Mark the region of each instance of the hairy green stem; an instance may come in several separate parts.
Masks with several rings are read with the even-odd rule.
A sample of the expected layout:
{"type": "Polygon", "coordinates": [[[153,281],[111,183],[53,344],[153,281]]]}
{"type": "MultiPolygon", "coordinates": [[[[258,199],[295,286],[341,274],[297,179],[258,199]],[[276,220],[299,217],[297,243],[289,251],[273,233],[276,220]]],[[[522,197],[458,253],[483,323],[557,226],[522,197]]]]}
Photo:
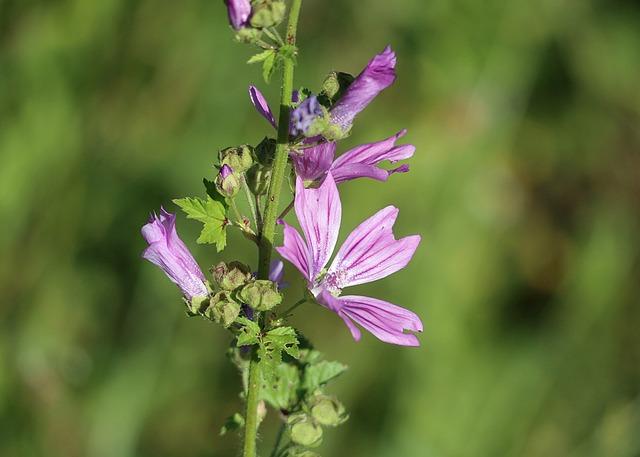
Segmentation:
{"type": "Polygon", "coordinates": [[[249,206],[256,228],[256,232],[259,232],[260,228],[260,222],[258,219],[257,211],[254,200],[254,196],[249,188],[244,175],[242,179],[242,184],[243,190],[249,206]]]}
{"type": "MultiPolygon", "coordinates": [[[[293,86],[294,62],[290,59],[284,59],[283,72],[277,142],[272,174],[267,196],[259,254],[259,278],[268,278],[269,267],[273,245],[281,189],[287,164],[289,144],[289,123],[293,86]]],[[[295,46],[298,20],[302,0],[292,0],[286,38],[286,45],[295,46]]]]}
{"type": "MultiPolygon", "coordinates": [[[[271,180],[268,191],[262,227],[260,231],[259,258],[259,267],[258,272],[259,278],[267,279],[268,275],[275,233],[275,228],[281,189],[287,164],[289,143],[289,122],[292,99],[294,67],[294,61],[290,59],[284,59],[277,141],[271,180]]],[[[256,457],[256,443],[258,423],[257,418],[257,410],[260,393],[259,369],[254,350],[249,369],[249,378],[246,405],[243,457],[256,457]]],[[[287,45],[295,46],[298,21],[302,0],[292,0],[287,29],[286,41],[287,45]]],[[[256,316],[258,321],[262,327],[261,316],[256,316]]]]}

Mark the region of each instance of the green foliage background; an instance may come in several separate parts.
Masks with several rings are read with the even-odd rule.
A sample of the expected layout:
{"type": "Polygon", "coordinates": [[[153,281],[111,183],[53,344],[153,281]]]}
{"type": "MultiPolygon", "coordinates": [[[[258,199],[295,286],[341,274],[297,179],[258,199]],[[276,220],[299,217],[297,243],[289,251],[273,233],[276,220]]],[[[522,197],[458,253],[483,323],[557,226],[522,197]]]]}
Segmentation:
{"type": "MultiPolygon", "coordinates": [[[[297,82],[316,89],[329,69],[358,72],[370,57],[390,42],[399,54],[398,82],[362,114],[345,146],[381,139],[407,126],[407,140],[418,146],[410,174],[392,177],[388,184],[359,181],[341,187],[345,210],[342,237],[371,213],[391,203],[401,208],[397,234],[422,233],[424,241],[410,266],[395,276],[357,289],[416,310],[426,323],[419,350],[386,346],[368,335],[356,345],[336,315],[307,305],[299,310],[295,322],[328,356],[352,367],[333,387],[352,414],[349,423],[327,434],[321,453],[327,456],[482,457],[513,456],[640,457],[640,26],[640,6],[625,0],[348,0],[306,0],[303,5],[297,82]]],[[[229,338],[223,330],[202,320],[186,319],[178,291],[155,267],[139,259],[144,243],[138,232],[148,213],[178,197],[201,193],[201,177],[211,175],[216,149],[246,141],[256,143],[271,129],[248,104],[247,86],[253,82],[264,88],[258,67],[244,66],[251,51],[232,41],[221,0],[0,0],[0,455],[66,457],[237,456],[236,437],[217,435],[224,418],[238,409],[238,377],[223,356],[229,338]]],[[[240,258],[255,263],[249,243],[236,234],[230,236],[231,249],[218,256],[214,248],[195,245],[198,224],[181,217],[177,226],[204,269],[222,259],[240,258]]],[[[273,416],[261,433],[265,449],[274,437],[273,416]]],[[[293,296],[302,288],[296,272],[287,268],[293,296]]],[[[275,105],[277,83],[265,91],[275,105]]]]}

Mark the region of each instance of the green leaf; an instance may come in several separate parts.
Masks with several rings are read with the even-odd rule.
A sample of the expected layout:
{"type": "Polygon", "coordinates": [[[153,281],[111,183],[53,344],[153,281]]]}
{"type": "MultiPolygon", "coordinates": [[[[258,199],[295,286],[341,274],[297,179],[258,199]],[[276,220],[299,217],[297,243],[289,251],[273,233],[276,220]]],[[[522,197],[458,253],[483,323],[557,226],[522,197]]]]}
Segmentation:
{"type": "Polygon", "coordinates": [[[237,430],[244,427],[245,421],[243,416],[239,413],[236,413],[231,416],[227,418],[220,431],[220,435],[222,436],[229,432],[237,430]]]}
{"type": "Polygon", "coordinates": [[[275,50],[271,49],[269,49],[254,55],[246,63],[251,64],[261,62],[265,60],[275,53],[275,50]]]}
{"type": "Polygon", "coordinates": [[[272,369],[267,368],[266,372],[261,369],[262,379],[262,387],[260,391],[261,398],[277,409],[283,409],[288,410],[293,408],[298,401],[297,393],[300,383],[300,374],[298,369],[295,365],[284,363],[272,369]]]}
{"type": "Polygon", "coordinates": [[[347,370],[347,366],[339,362],[321,361],[320,362],[307,366],[304,374],[303,387],[309,391],[313,391],[337,377],[345,371],[347,370]]]}
{"type": "Polygon", "coordinates": [[[273,365],[278,365],[282,360],[282,352],[285,352],[294,358],[299,358],[299,343],[295,331],[292,327],[278,327],[271,330],[264,335],[259,349],[258,354],[261,360],[273,365]]]}
{"type": "Polygon", "coordinates": [[[198,198],[192,198],[174,199],[173,202],[177,205],[187,214],[187,218],[196,220],[202,222],[204,226],[196,243],[203,244],[215,244],[218,252],[222,251],[226,245],[226,228],[227,222],[225,208],[223,204],[207,196],[206,200],[198,198]]]}
{"type": "Polygon", "coordinates": [[[263,62],[263,77],[266,83],[269,83],[272,76],[276,68],[276,62],[277,62],[276,58],[277,54],[274,52],[265,58],[263,62]]]}
{"type": "Polygon", "coordinates": [[[260,337],[260,329],[259,325],[255,322],[245,317],[240,317],[235,321],[242,325],[240,332],[237,338],[237,346],[245,346],[259,343],[260,337]]]}

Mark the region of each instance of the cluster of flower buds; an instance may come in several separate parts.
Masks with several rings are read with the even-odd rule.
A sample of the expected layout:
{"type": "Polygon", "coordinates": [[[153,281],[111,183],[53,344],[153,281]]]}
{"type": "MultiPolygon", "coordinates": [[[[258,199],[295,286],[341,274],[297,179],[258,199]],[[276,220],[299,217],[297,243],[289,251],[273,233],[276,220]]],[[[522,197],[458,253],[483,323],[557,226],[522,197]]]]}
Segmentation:
{"type": "Polygon", "coordinates": [[[264,30],[275,27],[281,23],[285,17],[286,13],[286,5],[284,1],[274,0],[225,0],[227,7],[229,22],[232,27],[236,32],[236,39],[241,42],[254,43],[258,42],[264,30]]]}
{"type": "MultiPolygon", "coordinates": [[[[322,443],[323,431],[322,427],[334,427],[343,423],[348,419],[348,415],[345,410],[344,406],[334,396],[328,396],[318,392],[302,405],[302,410],[287,417],[287,431],[292,442],[299,445],[298,452],[303,452],[305,448],[318,446],[322,443]]],[[[296,448],[292,451],[296,452],[296,448]]]]}

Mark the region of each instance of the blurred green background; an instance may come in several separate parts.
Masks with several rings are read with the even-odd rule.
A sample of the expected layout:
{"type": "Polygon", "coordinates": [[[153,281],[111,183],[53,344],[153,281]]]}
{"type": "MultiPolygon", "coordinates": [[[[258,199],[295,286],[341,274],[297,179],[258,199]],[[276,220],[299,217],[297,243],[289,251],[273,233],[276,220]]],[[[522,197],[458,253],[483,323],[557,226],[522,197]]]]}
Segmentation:
{"type": "MultiPolygon", "coordinates": [[[[622,0],[395,0],[304,0],[300,30],[301,53],[295,83],[318,88],[326,72],[334,69],[356,73],[389,42],[398,53],[398,81],[359,117],[351,137],[340,148],[380,139],[408,127],[407,141],[418,146],[411,172],[387,182],[356,181],[341,187],[344,209],[342,238],[362,220],[389,203],[401,208],[396,234],[422,233],[423,242],[409,268],[389,278],[353,290],[413,308],[426,323],[420,349],[388,346],[367,335],[356,345],[338,317],[318,307],[302,307],[294,321],[322,350],[352,367],[333,387],[352,414],[349,423],[327,433],[321,454],[339,457],[477,457],[513,456],[640,457],[640,4],[622,0]]],[[[144,246],[139,230],[149,212],[182,196],[200,194],[218,148],[245,142],[257,143],[271,129],[247,103],[247,85],[257,83],[275,104],[278,84],[265,88],[258,68],[244,65],[251,50],[232,41],[221,0],[0,0],[0,362],[0,456],[100,457],[237,456],[237,437],[217,435],[224,418],[240,408],[237,374],[223,356],[230,338],[221,328],[186,316],[177,290],[155,267],[139,258],[144,246]]],[[[177,227],[203,267],[236,257],[255,263],[250,244],[234,233],[223,255],[194,243],[199,225],[180,216],[177,227]]],[[[273,440],[276,424],[272,414],[260,436],[265,452],[273,440]]],[[[294,296],[303,287],[296,272],[286,267],[294,296]]]]}

